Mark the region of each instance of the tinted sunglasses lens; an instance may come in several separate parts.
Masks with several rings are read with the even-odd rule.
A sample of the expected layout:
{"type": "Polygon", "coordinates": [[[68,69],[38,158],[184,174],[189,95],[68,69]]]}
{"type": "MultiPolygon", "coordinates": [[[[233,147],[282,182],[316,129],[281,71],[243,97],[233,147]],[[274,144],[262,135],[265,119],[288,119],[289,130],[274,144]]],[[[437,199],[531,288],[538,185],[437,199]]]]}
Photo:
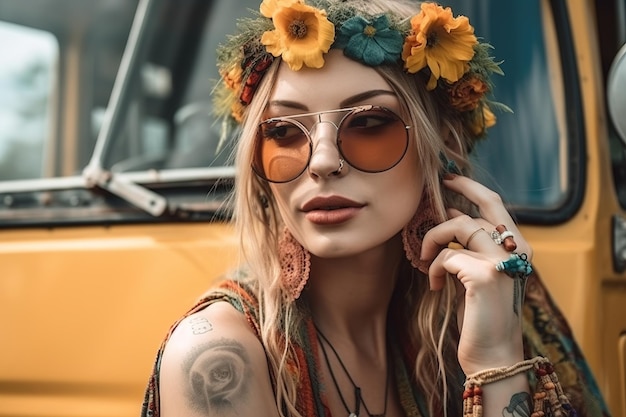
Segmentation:
{"type": "Polygon", "coordinates": [[[287,182],[296,178],[306,169],[311,153],[311,146],[307,134],[296,124],[288,120],[270,120],[260,124],[257,130],[256,147],[252,167],[259,176],[271,182],[287,182]]]}
{"type": "Polygon", "coordinates": [[[389,169],[396,165],[404,156],[408,147],[408,131],[403,121],[392,111],[382,108],[374,108],[366,110],[357,110],[349,114],[342,120],[338,134],[338,146],[345,160],[352,166],[362,171],[369,172],[381,172],[389,169]]]}

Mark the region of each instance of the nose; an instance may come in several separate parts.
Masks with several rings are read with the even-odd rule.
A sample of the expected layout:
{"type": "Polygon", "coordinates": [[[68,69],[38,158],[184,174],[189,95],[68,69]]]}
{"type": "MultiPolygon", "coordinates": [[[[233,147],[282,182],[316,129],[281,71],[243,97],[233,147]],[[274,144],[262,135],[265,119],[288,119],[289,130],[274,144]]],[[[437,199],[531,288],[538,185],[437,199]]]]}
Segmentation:
{"type": "Polygon", "coordinates": [[[337,145],[337,138],[338,128],[333,122],[320,120],[313,127],[310,132],[311,137],[313,144],[313,148],[309,166],[309,174],[315,176],[323,178],[336,175],[339,167],[341,157],[337,145]]]}

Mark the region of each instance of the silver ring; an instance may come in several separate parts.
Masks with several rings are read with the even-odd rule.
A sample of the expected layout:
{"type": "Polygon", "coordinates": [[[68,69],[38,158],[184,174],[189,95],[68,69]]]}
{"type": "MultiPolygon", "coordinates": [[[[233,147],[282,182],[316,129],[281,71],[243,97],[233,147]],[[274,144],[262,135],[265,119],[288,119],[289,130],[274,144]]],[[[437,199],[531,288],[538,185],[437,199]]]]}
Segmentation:
{"type": "Polygon", "coordinates": [[[510,237],[514,237],[514,234],[510,231],[507,230],[501,233],[496,230],[495,230],[491,232],[491,237],[496,244],[501,245],[504,241],[505,239],[510,237]]]}
{"type": "Polygon", "coordinates": [[[507,230],[501,233],[496,230],[495,230],[490,233],[492,239],[496,244],[500,245],[503,243],[505,239],[510,237],[513,238],[514,234],[510,231],[507,230]]]}

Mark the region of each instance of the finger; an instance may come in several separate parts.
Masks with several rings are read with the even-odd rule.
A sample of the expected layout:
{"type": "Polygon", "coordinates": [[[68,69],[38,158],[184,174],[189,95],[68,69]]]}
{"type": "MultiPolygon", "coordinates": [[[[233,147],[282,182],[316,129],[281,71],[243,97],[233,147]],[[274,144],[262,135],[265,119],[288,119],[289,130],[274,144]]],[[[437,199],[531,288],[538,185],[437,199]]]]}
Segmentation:
{"type": "Polygon", "coordinates": [[[513,233],[519,234],[517,226],[504,205],[500,195],[476,181],[467,177],[458,175],[453,176],[449,179],[444,179],[443,184],[449,189],[462,195],[477,206],[481,217],[495,225],[499,224],[503,224],[513,233]]]}
{"type": "Polygon", "coordinates": [[[448,216],[448,218],[452,218],[461,216],[463,215],[467,215],[467,213],[465,213],[455,208],[451,207],[446,209],[446,212],[448,216]]]}
{"type": "MultiPolygon", "coordinates": [[[[483,228],[489,235],[494,242],[499,245],[501,244],[508,252],[513,252],[517,248],[517,244],[515,240],[515,235],[507,229],[505,225],[501,224],[495,226],[481,218],[473,218],[478,222],[483,225],[483,228]]],[[[453,218],[465,215],[464,213],[457,209],[453,208],[448,208],[447,211],[448,218],[453,218]]],[[[469,246],[478,231],[477,229],[468,239],[464,245],[458,245],[468,249],[475,250],[477,249],[469,246]]]]}
{"type": "Polygon", "coordinates": [[[438,291],[442,289],[446,282],[446,278],[449,271],[445,269],[444,263],[453,257],[458,255],[461,250],[456,250],[444,248],[429,266],[428,273],[429,285],[431,290],[438,291]]]}
{"type": "Polygon", "coordinates": [[[463,249],[457,250],[444,248],[433,261],[430,266],[428,272],[430,288],[433,290],[440,290],[445,285],[447,274],[451,274],[456,276],[458,281],[464,285],[466,290],[468,281],[473,281],[473,286],[487,284],[494,281],[505,275],[496,270],[493,261],[489,258],[483,255],[463,249]]]}
{"type": "MultiPolygon", "coordinates": [[[[509,232],[513,234],[513,239],[506,243],[510,245],[507,250],[511,251],[516,249],[512,242],[518,243],[519,251],[526,253],[532,259],[532,250],[526,242],[521,240],[517,241],[516,238],[521,239],[521,233],[517,226],[504,205],[499,195],[483,185],[469,178],[461,176],[452,176],[452,178],[444,181],[444,185],[451,190],[463,195],[478,207],[480,216],[492,225],[487,225],[486,230],[491,233],[502,227],[509,232]]],[[[456,209],[451,208],[447,210],[449,216],[458,216],[464,214],[456,209]]]]}
{"type": "Polygon", "coordinates": [[[484,226],[490,227],[490,225],[481,220],[474,219],[466,215],[460,215],[431,228],[425,235],[423,240],[421,252],[421,259],[428,262],[435,258],[439,252],[443,247],[447,247],[450,242],[458,242],[466,248],[477,251],[481,251],[502,257],[502,249],[495,245],[488,232],[486,231],[484,226]],[[472,245],[471,248],[468,247],[468,243],[472,245]]]}
{"type": "MultiPolygon", "coordinates": [[[[472,217],[472,219],[480,224],[485,231],[491,236],[491,230],[495,230],[494,225],[484,219],[480,218],[472,217]]],[[[449,219],[457,218],[458,217],[469,216],[456,208],[447,208],[446,211],[449,219]]],[[[475,235],[480,229],[477,229],[465,242],[462,246],[464,247],[462,248],[473,249],[469,247],[469,246],[475,235]]]]}

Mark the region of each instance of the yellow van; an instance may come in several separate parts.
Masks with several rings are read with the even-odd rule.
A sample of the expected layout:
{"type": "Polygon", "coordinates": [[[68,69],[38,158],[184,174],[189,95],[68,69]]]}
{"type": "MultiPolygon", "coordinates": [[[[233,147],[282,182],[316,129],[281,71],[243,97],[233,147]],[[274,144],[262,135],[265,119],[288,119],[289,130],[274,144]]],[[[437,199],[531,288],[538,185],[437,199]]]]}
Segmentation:
{"type": "MultiPolygon", "coordinates": [[[[215,73],[215,46],[234,30],[235,18],[257,8],[260,0],[0,0],[0,416],[128,417],[138,415],[156,350],[169,325],[221,274],[238,262],[227,200],[234,181],[230,154],[235,138],[222,142],[212,116],[210,95],[215,73]]],[[[622,0],[528,0],[513,2],[497,0],[442,0],[457,13],[470,15],[478,33],[492,44],[507,76],[496,79],[495,96],[514,110],[514,114],[499,114],[498,124],[474,152],[480,178],[503,196],[535,249],[535,266],[570,325],[614,417],[626,417],[626,89],[626,60],[622,46],[626,41],[626,3],[622,0]]]]}

